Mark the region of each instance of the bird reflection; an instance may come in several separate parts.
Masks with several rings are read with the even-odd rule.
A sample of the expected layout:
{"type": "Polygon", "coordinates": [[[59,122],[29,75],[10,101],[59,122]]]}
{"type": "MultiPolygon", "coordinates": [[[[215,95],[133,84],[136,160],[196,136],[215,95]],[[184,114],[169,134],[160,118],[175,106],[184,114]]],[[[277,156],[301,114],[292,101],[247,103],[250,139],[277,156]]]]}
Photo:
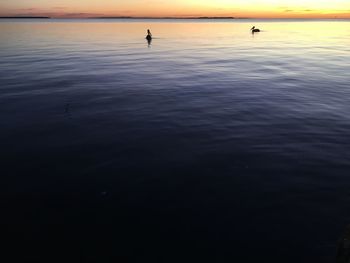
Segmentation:
{"type": "Polygon", "coordinates": [[[145,38],[147,39],[148,47],[150,47],[152,42],[152,38],[145,38]]]}

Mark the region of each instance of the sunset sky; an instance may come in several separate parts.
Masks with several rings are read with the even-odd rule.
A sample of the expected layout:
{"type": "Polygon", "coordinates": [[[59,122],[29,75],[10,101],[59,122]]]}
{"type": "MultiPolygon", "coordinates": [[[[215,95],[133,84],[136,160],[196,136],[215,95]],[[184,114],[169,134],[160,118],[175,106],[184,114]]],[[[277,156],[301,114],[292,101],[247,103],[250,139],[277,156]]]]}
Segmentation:
{"type": "Polygon", "coordinates": [[[73,0],[0,0],[0,16],[38,15],[56,17],[82,17],[105,16],[123,16],[162,17],[166,16],[177,17],[218,16],[251,17],[256,18],[296,18],[300,17],[305,18],[350,18],[350,0],[171,0],[73,0]]]}

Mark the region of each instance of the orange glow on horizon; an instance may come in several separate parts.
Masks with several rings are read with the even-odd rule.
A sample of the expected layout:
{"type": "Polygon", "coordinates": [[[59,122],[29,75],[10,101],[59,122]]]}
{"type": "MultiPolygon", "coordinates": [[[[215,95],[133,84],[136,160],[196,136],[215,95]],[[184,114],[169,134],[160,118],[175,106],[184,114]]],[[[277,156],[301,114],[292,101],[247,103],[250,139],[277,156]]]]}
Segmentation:
{"type": "Polygon", "coordinates": [[[260,18],[350,18],[350,0],[279,0],[218,0],[214,1],[204,0],[179,0],[175,1],[153,0],[78,0],[74,1],[66,0],[14,0],[4,3],[0,3],[0,16],[22,16],[20,15],[32,16],[69,17],[89,17],[120,16],[143,17],[200,17],[204,16],[213,17],[237,17],[260,18]]]}

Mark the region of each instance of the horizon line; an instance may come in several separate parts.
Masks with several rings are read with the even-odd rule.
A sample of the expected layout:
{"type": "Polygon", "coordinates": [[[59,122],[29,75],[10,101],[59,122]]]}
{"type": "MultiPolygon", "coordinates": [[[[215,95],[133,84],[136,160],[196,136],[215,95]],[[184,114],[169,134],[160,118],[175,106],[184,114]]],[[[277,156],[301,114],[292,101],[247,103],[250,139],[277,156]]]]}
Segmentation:
{"type": "Polygon", "coordinates": [[[237,20],[242,19],[240,20],[249,19],[283,19],[287,20],[296,19],[303,19],[312,20],[323,19],[327,20],[336,19],[350,19],[350,17],[293,17],[244,17],[222,16],[199,16],[187,17],[167,16],[163,17],[141,16],[101,16],[81,17],[71,16],[73,17],[66,16],[68,17],[60,16],[35,16],[21,15],[16,16],[0,16],[0,19],[209,19],[218,20],[222,19],[222,20],[226,19],[237,20]]]}

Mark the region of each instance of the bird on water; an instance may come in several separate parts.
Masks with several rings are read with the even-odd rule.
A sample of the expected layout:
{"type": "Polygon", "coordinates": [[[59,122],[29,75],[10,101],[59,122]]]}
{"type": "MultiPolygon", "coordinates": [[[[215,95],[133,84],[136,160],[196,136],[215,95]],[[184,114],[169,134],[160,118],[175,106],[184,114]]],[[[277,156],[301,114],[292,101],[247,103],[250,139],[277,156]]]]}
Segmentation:
{"type": "Polygon", "coordinates": [[[146,39],[149,41],[153,40],[152,39],[152,35],[149,29],[148,28],[147,33],[146,39]]]}
{"type": "Polygon", "coordinates": [[[255,28],[255,27],[254,25],[251,29],[252,34],[253,33],[260,32],[260,29],[255,28]]]}

